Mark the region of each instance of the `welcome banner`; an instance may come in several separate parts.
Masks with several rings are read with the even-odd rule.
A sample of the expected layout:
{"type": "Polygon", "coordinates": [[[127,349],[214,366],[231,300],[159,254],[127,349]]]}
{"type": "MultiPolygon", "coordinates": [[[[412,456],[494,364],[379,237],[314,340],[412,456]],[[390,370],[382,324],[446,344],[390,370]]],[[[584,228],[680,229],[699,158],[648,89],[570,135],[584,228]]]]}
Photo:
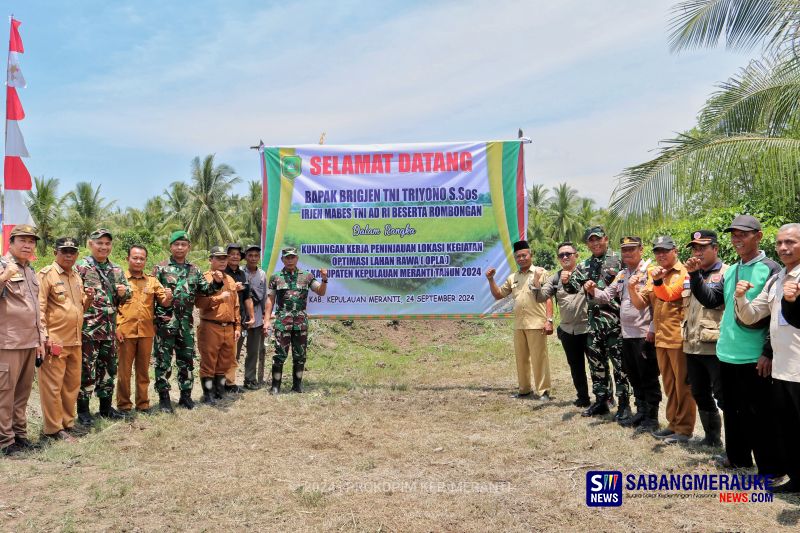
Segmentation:
{"type": "Polygon", "coordinates": [[[527,208],[522,141],[494,141],[488,142],[381,145],[310,145],[261,148],[264,195],[262,226],[263,269],[270,274],[281,268],[280,249],[293,245],[300,252],[299,267],[319,276],[319,268],[328,268],[329,281],[325,297],[310,294],[308,311],[311,316],[335,318],[462,318],[509,316],[509,302],[496,302],[489,292],[485,274],[488,267],[496,267],[498,284],[514,269],[512,243],[526,236],[527,208]]]}

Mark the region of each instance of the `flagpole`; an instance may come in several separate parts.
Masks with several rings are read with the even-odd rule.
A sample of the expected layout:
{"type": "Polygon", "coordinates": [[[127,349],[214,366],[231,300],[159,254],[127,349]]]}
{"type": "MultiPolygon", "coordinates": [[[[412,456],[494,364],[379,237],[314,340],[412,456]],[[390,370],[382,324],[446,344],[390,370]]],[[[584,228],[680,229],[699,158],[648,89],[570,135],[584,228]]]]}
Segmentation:
{"type": "MultiPolygon", "coordinates": [[[[4,178],[0,184],[0,255],[5,254],[4,245],[5,238],[1,237],[2,233],[2,229],[5,221],[5,190],[4,186],[5,176],[4,172],[4,178]]],[[[9,53],[7,57],[7,74],[6,87],[8,84],[8,71],[10,67],[11,34],[13,21],[13,12],[9,17],[9,53]]],[[[7,146],[8,126],[8,122],[7,111],[4,126],[4,157],[5,155],[5,147],[7,146]]],[[[7,100],[8,91],[6,91],[6,98],[7,100]]]]}

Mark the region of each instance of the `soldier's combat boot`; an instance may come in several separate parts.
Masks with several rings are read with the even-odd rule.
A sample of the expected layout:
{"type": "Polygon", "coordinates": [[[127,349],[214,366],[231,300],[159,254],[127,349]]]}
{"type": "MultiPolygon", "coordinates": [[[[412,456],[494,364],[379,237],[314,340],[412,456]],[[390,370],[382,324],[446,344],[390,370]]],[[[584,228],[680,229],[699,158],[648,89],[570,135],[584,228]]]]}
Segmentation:
{"type": "Polygon", "coordinates": [[[214,379],[214,394],[217,399],[222,399],[225,397],[226,389],[226,382],[225,375],[216,375],[214,379]]]}
{"type": "Polygon", "coordinates": [[[124,414],[115,409],[112,405],[112,400],[111,396],[106,398],[100,398],[100,402],[99,415],[104,418],[114,420],[121,420],[127,418],[124,414]]]}
{"type": "Polygon", "coordinates": [[[178,405],[187,409],[190,410],[194,409],[195,405],[191,397],[191,390],[180,390],[180,397],[178,405]]]}
{"type": "Polygon", "coordinates": [[[164,413],[175,413],[171,403],[170,395],[168,390],[160,390],[159,393],[159,410],[164,413]]]}
{"type": "Polygon", "coordinates": [[[94,424],[94,419],[91,414],[89,410],[89,399],[77,399],[77,415],[79,423],[84,426],[90,426],[94,424]]]}
{"type": "Polygon", "coordinates": [[[302,363],[298,364],[293,362],[293,368],[292,377],[293,375],[292,391],[298,393],[303,393],[302,382],[304,370],[304,364],[302,363]]]}
{"type": "Polygon", "coordinates": [[[619,422],[630,419],[632,414],[631,411],[628,397],[621,397],[618,403],[618,408],[616,413],[614,416],[615,421],[619,422]]]}
{"type": "Polygon", "coordinates": [[[214,378],[206,377],[201,378],[201,382],[203,393],[203,403],[210,405],[216,405],[215,392],[215,385],[214,378]]]}
{"type": "Polygon", "coordinates": [[[637,410],[636,414],[626,419],[620,420],[617,422],[623,427],[631,427],[635,428],[639,426],[646,418],[648,409],[647,404],[642,403],[641,405],[637,406],[637,410]]]}
{"type": "Polygon", "coordinates": [[[718,447],[722,445],[720,437],[722,421],[718,411],[699,411],[699,416],[706,436],[700,442],[701,446],[718,447]]]}
{"type": "Polygon", "coordinates": [[[607,401],[609,399],[604,395],[597,395],[595,402],[584,411],[580,414],[584,417],[600,416],[609,413],[609,409],[607,401]]]}
{"type": "Polygon", "coordinates": [[[283,365],[273,363],[272,368],[272,382],[270,390],[270,395],[275,395],[279,394],[281,385],[283,365]]]}

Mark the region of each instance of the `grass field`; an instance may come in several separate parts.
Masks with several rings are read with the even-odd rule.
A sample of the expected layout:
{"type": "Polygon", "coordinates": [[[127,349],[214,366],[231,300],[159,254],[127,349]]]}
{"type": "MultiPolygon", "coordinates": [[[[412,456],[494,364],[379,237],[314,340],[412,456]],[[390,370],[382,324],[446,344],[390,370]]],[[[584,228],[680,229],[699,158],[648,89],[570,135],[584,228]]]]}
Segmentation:
{"type": "MultiPolygon", "coordinates": [[[[167,530],[218,531],[238,530],[307,531],[771,531],[799,529],[800,499],[778,496],[773,503],[724,505],[716,499],[632,498],[626,493],[622,507],[594,509],[585,505],[585,471],[618,470],[627,473],[716,473],[708,451],[694,446],[663,446],[648,435],[636,436],[608,420],[584,419],[572,405],[573,391],[563,353],[553,338],[550,345],[555,399],[549,404],[511,399],[515,384],[510,325],[506,322],[402,322],[396,326],[374,320],[347,326],[337,322],[314,322],[307,375],[307,393],[269,397],[265,390],[248,393],[217,408],[204,407],[171,415],[141,416],[131,422],[103,423],[75,444],[59,443],[15,458],[0,460],[0,531],[167,530]]],[[[36,392],[29,405],[32,438],[41,430],[36,392]]]]}

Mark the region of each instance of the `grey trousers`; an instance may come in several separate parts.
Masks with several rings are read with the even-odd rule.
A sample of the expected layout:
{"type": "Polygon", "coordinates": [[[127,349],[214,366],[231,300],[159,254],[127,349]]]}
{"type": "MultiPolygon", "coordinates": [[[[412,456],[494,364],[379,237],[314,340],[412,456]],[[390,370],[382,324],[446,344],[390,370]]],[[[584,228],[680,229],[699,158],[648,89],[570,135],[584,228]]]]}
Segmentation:
{"type": "Polygon", "coordinates": [[[246,337],[247,352],[245,360],[245,380],[254,383],[258,381],[263,381],[265,356],[264,339],[264,332],[263,327],[255,327],[247,330],[247,339],[246,337]]]}

